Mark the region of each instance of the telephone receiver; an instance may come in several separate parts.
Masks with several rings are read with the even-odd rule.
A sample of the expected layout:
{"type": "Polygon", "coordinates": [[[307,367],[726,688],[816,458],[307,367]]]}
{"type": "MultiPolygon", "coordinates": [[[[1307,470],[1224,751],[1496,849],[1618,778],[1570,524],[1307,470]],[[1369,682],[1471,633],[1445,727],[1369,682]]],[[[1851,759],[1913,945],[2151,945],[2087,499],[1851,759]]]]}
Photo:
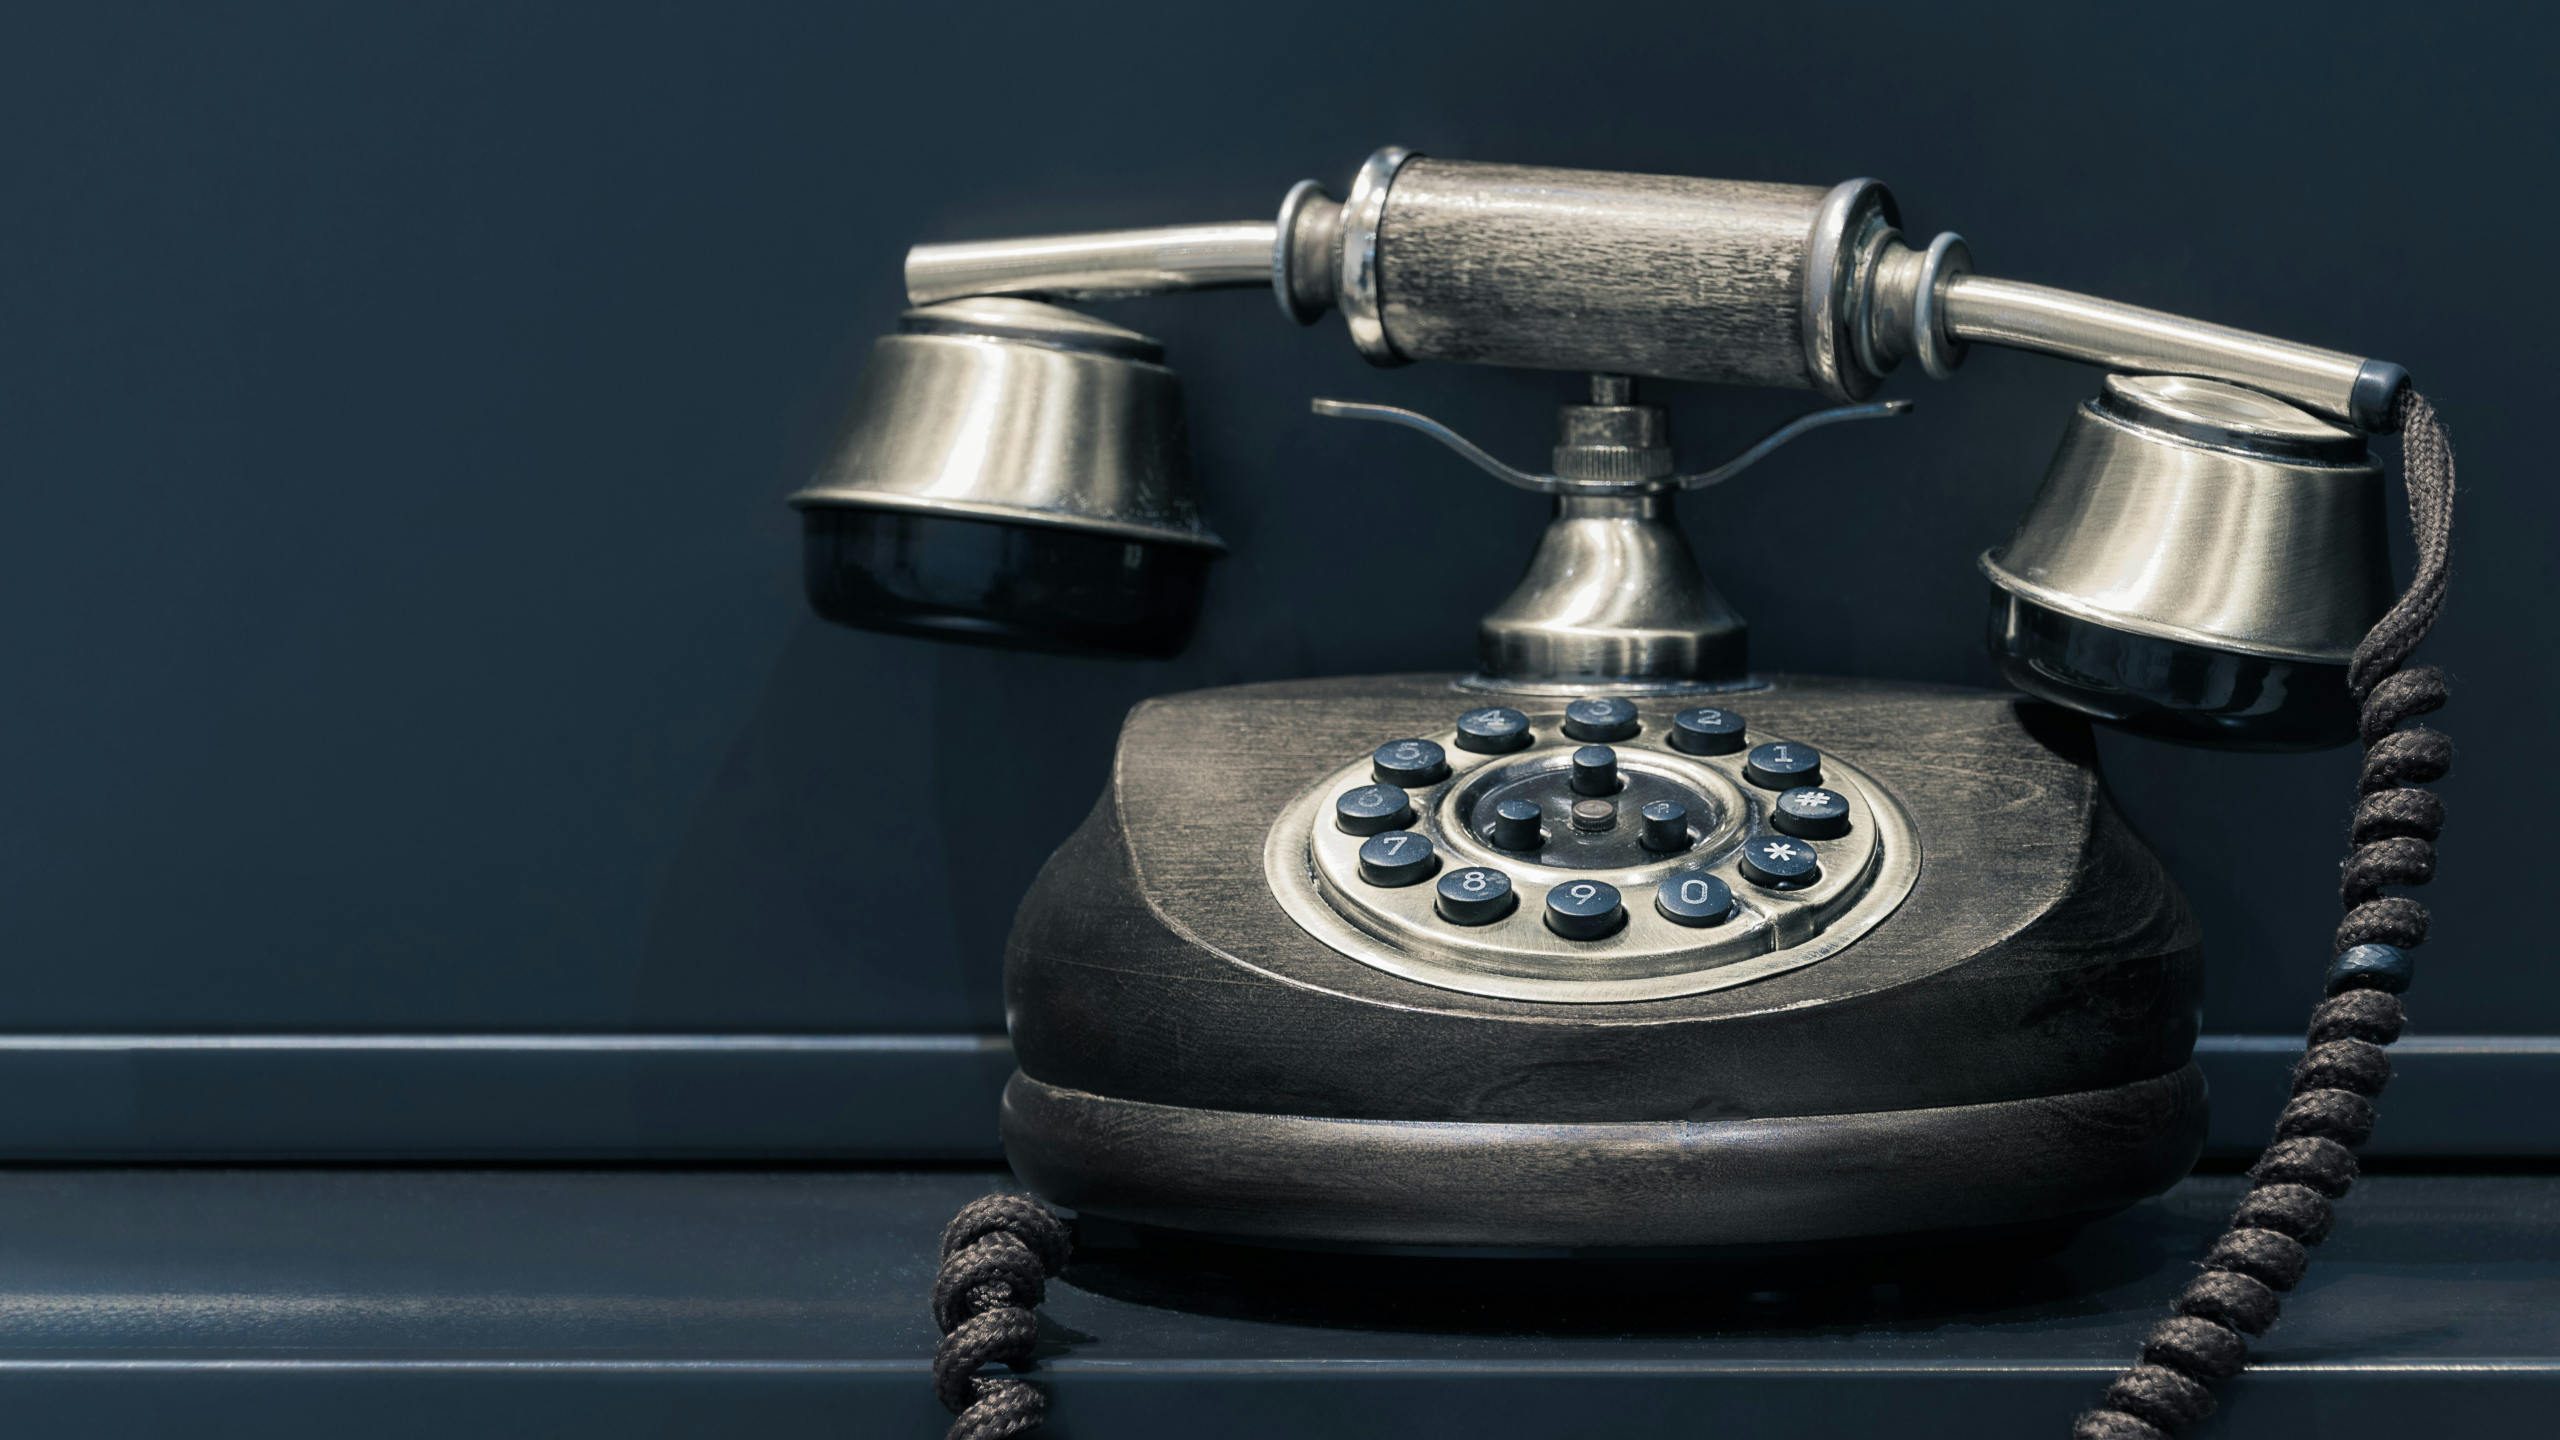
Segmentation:
{"type": "MultiPolygon", "coordinates": [[[[2113,808],[2088,724],[2248,751],[2368,746],[2327,987],[2289,1103],[2230,1231],[2082,1435],[2154,1437],[2211,1407],[2202,1383],[2234,1374],[2353,1178],[2427,913],[2385,890],[2429,878],[2449,744],[2401,722],[2443,703],[2440,674],[2399,668],[2441,606],[2452,482],[2450,442],[2400,366],[1979,273],[1963,238],[1907,239],[1891,192],[1873,180],[1798,186],[1437,160],[1393,147],[1369,157],[1341,202],[1301,181],[1268,220],[914,247],[899,330],[878,341],[836,448],[801,492],[808,597],[832,621],[942,640],[1101,655],[1170,656],[1186,643],[1220,542],[1198,511],[1178,383],[1159,342],[1060,303],[1263,284],[1298,325],[1338,309],[1356,350],[1382,368],[1430,360],[1582,372],[1544,465],[1514,464],[1409,408],[1317,397],[1313,415],[1409,428],[1555,508],[1515,590],[1483,620],[1472,674],[1309,678],[1159,696],[1129,713],[1104,795],[1024,896],[1006,949],[1005,1002],[1016,1062],[1000,1115],[1007,1158],[1033,1192],[1089,1221],[1257,1246],[1510,1258],[1623,1254],[1762,1261],[2062,1235],[2177,1183],[2202,1152],[2208,1100],[2193,1054],[2202,1000],[2201,936],[2171,877],[2113,808]],[[2015,693],[1752,672],[1746,623],[1707,581],[1673,507],[1816,430],[1909,412],[1877,391],[1903,362],[1945,381],[1980,343],[2100,366],[2016,532],[1976,562],[1989,584],[1988,646],[2015,693]],[[1719,464],[1684,467],[1646,378],[1805,388],[1829,401],[1719,464]],[[2374,434],[2402,429],[2420,572],[2395,600],[2374,434]]],[[[1067,1232],[1043,1204],[1002,1195],[964,1209],[945,1241],[942,1374],[1028,1357],[1037,1284],[984,1278],[1059,1269],[1067,1232]]],[[[1041,1403],[1019,1380],[975,1379],[944,1390],[967,1433],[1020,1433],[1041,1403]]]]}
{"type": "Polygon", "coordinates": [[[1195,501],[1179,384],[1158,341],[1056,304],[1267,284],[1282,314],[1303,326],[1338,308],[1358,352],[1381,367],[1431,360],[1590,372],[1589,401],[1559,408],[1557,444],[1545,468],[1515,468],[1427,417],[1391,406],[1318,398],[1315,415],[1391,423],[1431,436],[1503,483],[1555,496],[1555,512],[1517,590],[1482,623],[1483,682],[1714,690],[1747,680],[1747,625],[1709,583],[1671,515],[1679,492],[1721,483],[1815,428],[1907,413],[1911,402],[1870,399],[1903,361],[1945,381],[1977,342],[2063,356],[2114,372],[2072,421],[2043,485],[2009,543],[1978,559],[1991,587],[1990,646],[2010,684],[2116,726],[2191,743],[2249,749],[2320,749],[2354,737],[2344,666],[2391,600],[2383,484],[2362,436],[2388,429],[2408,376],[2402,367],[1977,272],[1961,236],[1907,240],[1893,195],[1876,180],[1793,186],[1436,160],[1393,146],[1369,157],[1339,204],[1314,180],[1292,187],[1272,220],[914,247],[905,266],[911,308],[874,350],[833,453],[791,502],[804,516],[807,593],[822,616],[862,628],[1032,649],[1163,658],[1181,650],[1198,616],[1207,566],[1225,551],[1195,501]],[[1811,389],[1832,400],[1715,468],[1680,473],[1663,411],[1636,399],[1637,376],[1811,389]]]}

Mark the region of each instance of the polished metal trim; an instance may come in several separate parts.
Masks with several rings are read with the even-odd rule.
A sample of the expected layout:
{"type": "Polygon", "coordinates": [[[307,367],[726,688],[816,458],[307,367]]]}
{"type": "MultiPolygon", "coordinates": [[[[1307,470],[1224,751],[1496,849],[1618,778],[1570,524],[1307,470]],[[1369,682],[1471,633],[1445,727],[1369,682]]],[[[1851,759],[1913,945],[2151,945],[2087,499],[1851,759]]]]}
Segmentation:
{"type": "Polygon", "coordinates": [[[1213,533],[1114,521],[1048,510],[947,498],[874,491],[841,490],[817,493],[801,492],[787,498],[786,503],[796,509],[831,507],[880,510],[986,520],[1116,537],[1140,542],[1179,545],[1225,554],[1229,547],[1213,533]]]}
{"type": "Polygon", "coordinates": [[[2343,650],[2287,647],[2240,640],[2214,632],[2137,617],[2095,606],[2067,593],[2020,578],[1999,563],[2005,547],[1991,547],[1980,553],[1976,566],[1992,584],[2023,599],[2071,617],[2114,629],[2209,649],[2274,659],[2323,664],[2341,664],[2352,658],[2352,647],[2343,650]]]}
{"type": "Polygon", "coordinates": [[[1345,200],[1340,225],[1339,288],[1337,298],[1357,350],[1373,364],[1388,368],[1410,362],[1394,348],[1386,333],[1382,319],[1380,228],[1395,175],[1405,163],[1420,156],[1404,147],[1388,146],[1376,151],[1361,167],[1345,200]]]}
{"type": "Polygon", "coordinates": [[[1965,359],[1968,347],[1945,330],[1944,289],[1955,277],[1973,273],[1973,260],[1968,244],[1956,232],[1943,232],[1934,238],[1925,254],[1913,307],[1915,353],[1926,375],[1935,380],[1950,380],[1965,359]]]}
{"type": "Polygon", "coordinates": [[[1271,220],[1235,222],[918,245],[908,251],[904,273],[910,303],[920,305],[978,295],[1024,295],[1079,300],[1117,299],[1211,288],[1269,285],[1277,228],[1271,220]]]}
{"type": "MultiPolygon", "coordinates": [[[[1313,205],[1332,206],[1338,215],[1339,209],[1321,183],[1310,178],[1294,184],[1283,199],[1277,218],[1271,260],[1271,279],[1277,305],[1285,316],[1301,326],[1314,324],[1329,305],[1314,303],[1301,292],[1330,292],[1332,284],[1310,285],[1307,281],[1316,278],[1299,273],[1304,260],[1315,258],[1304,254],[1297,238],[1301,223],[1313,205]]],[[[1329,255],[1326,260],[1328,270],[1333,262],[1329,255]]]]}
{"type": "MultiPolygon", "coordinates": [[[[1264,868],[1275,897],[1292,920],[1326,947],[1379,970],[1432,987],[1502,999],[1581,1004],[1637,1002],[1730,989],[1834,956],[1893,913],[1915,887],[1922,865],[1916,825],[1889,791],[1837,753],[1823,752],[1824,784],[1850,799],[1855,846],[1823,840],[1826,857],[1855,853],[1855,859],[1806,892],[1772,893],[1738,879],[1739,844],[1753,833],[1767,833],[1767,794],[1742,781],[1743,754],[1693,758],[1653,741],[1670,731],[1671,710],[1645,712],[1643,738],[1617,744],[1621,765],[1676,777],[1737,806],[1727,825],[1697,851],[1619,872],[1547,868],[1487,847],[1454,824],[1457,795],[1483,770],[1565,762],[1575,745],[1561,741],[1498,757],[1459,750],[1454,730],[1432,738],[1445,746],[1451,777],[1415,796],[1416,827],[1458,865],[1485,865],[1513,876],[1521,907],[1510,919],[1482,928],[1428,921],[1431,885],[1379,890],[1340,879],[1359,842],[1328,824],[1335,796],[1370,781],[1366,757],[1324,776],[1288,806],[1266,836],[1264,868]],[[1593,878],[1617,884],[1625,894],[1630,923],[1616,935],[1600,941],[1566,941],[1546,930],[1540,917],[1549,886],[1593,878]],[[1651,888],[1673,874],[1700,870],[1726,878],[1749,914],[1704,931],[1675,926],[1653,911],[1651,888]],[[1517,972],[1568,967],[1597,978],[1572,979],[1517,972]]],[[[1541,732],[1557,733],[1562,711],[1532,713],[1541,732]]],[[[1782,738],[1754,733],[1759,744],[1782,738]]]]}
{"type": "Polygon", "coordinates": [[[2202,376],[2264,392],[2337,420],[2359,421],[2358,382],[2368,362],[2363,358],[2049,287],[1968,274],[1955,277],[1944,289],[1946,332],[1955,339],[2022,348],[2078,360],[2123,373],[2202,376]]]}
{"type": "Polygon", "coordinates": [[[1818,208],[1812,225],[1803,281],[1802,337],[1809,383],[1837,402],[1858,402],[1871,395],[1881,379],[1855,365],[1854,340],[1847,327],[1854,306],[1848,289],[1869,240],[1868,229],[1874,219],[1898,226],[1898,209],[1883,183],[1863,176],[1832,187],[1818,208]]]}

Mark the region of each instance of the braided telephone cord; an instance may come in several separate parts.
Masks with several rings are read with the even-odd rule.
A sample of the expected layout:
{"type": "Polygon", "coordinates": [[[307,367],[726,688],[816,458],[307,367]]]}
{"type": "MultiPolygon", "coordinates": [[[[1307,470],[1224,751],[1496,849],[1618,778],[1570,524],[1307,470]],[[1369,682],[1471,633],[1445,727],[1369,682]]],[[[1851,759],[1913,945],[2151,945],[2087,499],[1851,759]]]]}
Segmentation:
{"type": "Polygon", "coordinates": [[[932,1314],[943,1335],[932,1367],[938,1396],[955,1417],[946,1440],[1009,1440],[1040,1425],[1046,1400],[1040,1391],[1017,1377],[978,1377],[980,1366],[997,1361],[1018,1369],[1031,1358],[1038,1333],[1034,1309],[1044,1298],[1046,1281],[1058,1273],[1071,1249],[1071,1234],[1062,1220],[1029,1196],[998,1194],[964,1205],[945,1230],[932,1302],[932,1314]]]}
{"type": "Polygon", "coordinates": [[[2385,1050],[2405,1025],[2399,995],[2412,972],[2404,952],[2425,942],[2429,911],[2412,898],[2381,895],[2382,887],[2427,884],[2436,870],[2433,843],[2445,818],[2440,798],[2408,787],[2441,779],[2451,768],[2452,743],[2435,729],[2398,727],[2446,702],[2446,678],[2435,668],[2400,669],[2441,613],[2448,576],[2454,476],[2453,448],[2430,403],[2406,388],[2395,409],[2419,560],[2412,586],[2361,643],[2349,667],[2349,686],[2361,703],[2360,730],[2366,749],[2341,891],[2347,913],[2336,934],[2328,997],[2312,1012],[2305,1056],[2292,1075],[2292,1098],[2276,1120],[2274,1140],[2248,1174],[2254,1184],[2191,1282],[2172,1303],[2177,1315],[2156,1327],[2142,1345],[2142,1362],[2115,1378],[2101,1407],[2077,1417],[2073,1440],[2161,1440],[2212,1413],[2216,1402],[2205,1382],[2228,1379],[2243,1369],[2249,1337],[2265,1332],[2332,1224],[2331,1201],[2346,1194],[2360,1173],[2351,1149],[2368,1139],[2375,1121],[2373,1102],[2392,1074],[2385,1050]]]}

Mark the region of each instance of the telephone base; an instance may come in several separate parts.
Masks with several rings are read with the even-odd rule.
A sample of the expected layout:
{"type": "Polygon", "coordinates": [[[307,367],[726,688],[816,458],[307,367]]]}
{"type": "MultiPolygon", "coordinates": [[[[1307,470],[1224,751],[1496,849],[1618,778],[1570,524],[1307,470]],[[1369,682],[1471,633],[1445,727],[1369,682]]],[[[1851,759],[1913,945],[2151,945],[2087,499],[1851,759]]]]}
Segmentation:
{"type": "Polygon", "coordinates": [[[1581,832],[1581,757],[1561,706],[1459,688],[1457,676],[1404,674],[1230,687],[1148,700],[1128,716],[1106,793],[1025,896],[1007,949],[1006,1007],[1019,1066],[1004,1109],[1004,1144],[1020,1175],[1049,1199],[1116,1220],[1287,1243],[1492,1247],[1710,1247],[1825,1243],[2088,1218],[2168,1187],[2200,1153],[2208,1115],[2193,1053],[2203,984],[2198,930],[2168,876],[2107,800],[2086,721],[2012,693],[1791,675],[1722,705],[1744,714],[1743,748],[1715,750],[1678,729],[1691,700],[1636,697],[1608,738],[1628,810],[1672,794],[1688,807],[1688,848],[1657,852],[1626,827],[1581,832]],[[1373,785],[1403,792],[1373,802],[1457,891],[1373,870],[1363,824],[1373,785]],[[1840,828],[1786,830],[1768,766],[1803,766],[1814,757],[1840,828]],[[1506,877],[1517,904],[1482,915],[1449,910],[1487,872],[1506,877]],[[1489,807],[1534,794],[1542,834],[1505,842],[1489,807]],[[1526,720],[1494,747],[1466,749],[1480,707],[1506,704],[1526,720]],[[1609,922],[1579,927],[1558,907],[1589,890],[1624,901],[1609,922]],[[1820,858],[1810,886],[1768,873],[1779,845],[1820,858]],[[1675,912],[1695,888],[1732,905],[1700,925],[1675,912]]]}
{"type": "Polygon", "coordinates": [[[1005,1149],[1022,1180],[1055,1202],[1134,1223],[1255,1241],[1410,1247],[1711,1250],[1811,1244],[1846,1245],[2032,1226],[2064,1215],[2080,1221],[2119,1211],[2183,1178],[2199,1156],[2207,1092],[2193,1063],[2163,1077],[2098,1090],[1968,1106],[1733,1121],[1560,1124],[1358,1120],[1213,1110],[1114,1099],[1051,1087],[1015,1072],[1002,1108],[1005,1149]]]}

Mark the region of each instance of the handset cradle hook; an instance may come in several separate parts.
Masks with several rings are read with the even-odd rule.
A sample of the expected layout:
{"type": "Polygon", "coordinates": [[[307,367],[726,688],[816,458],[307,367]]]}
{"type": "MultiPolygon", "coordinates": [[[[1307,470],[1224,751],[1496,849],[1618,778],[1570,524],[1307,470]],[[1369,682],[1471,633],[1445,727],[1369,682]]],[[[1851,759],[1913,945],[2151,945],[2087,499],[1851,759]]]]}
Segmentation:
{"type": "Polygon", "coordinates": [[[1644,479],[1612,480],[1581,479],[1527,472],[1508,465],[1442,423],[1406,408],[1317,397],[1311,401],[1312,412],[1320,417],[1375,421],[1400,425],[1436,439],[1476,466],[1513,487],[1551,495],[1617,495],[1706,488],[1733,478],[1783,446],[1816,429],[1841,422],[1884,418],[1911,413],[1915,402],[1903,399],[1844,406],[1813,412],[1786,422],[1725,464],[1706,471],[1644,479]]]}

